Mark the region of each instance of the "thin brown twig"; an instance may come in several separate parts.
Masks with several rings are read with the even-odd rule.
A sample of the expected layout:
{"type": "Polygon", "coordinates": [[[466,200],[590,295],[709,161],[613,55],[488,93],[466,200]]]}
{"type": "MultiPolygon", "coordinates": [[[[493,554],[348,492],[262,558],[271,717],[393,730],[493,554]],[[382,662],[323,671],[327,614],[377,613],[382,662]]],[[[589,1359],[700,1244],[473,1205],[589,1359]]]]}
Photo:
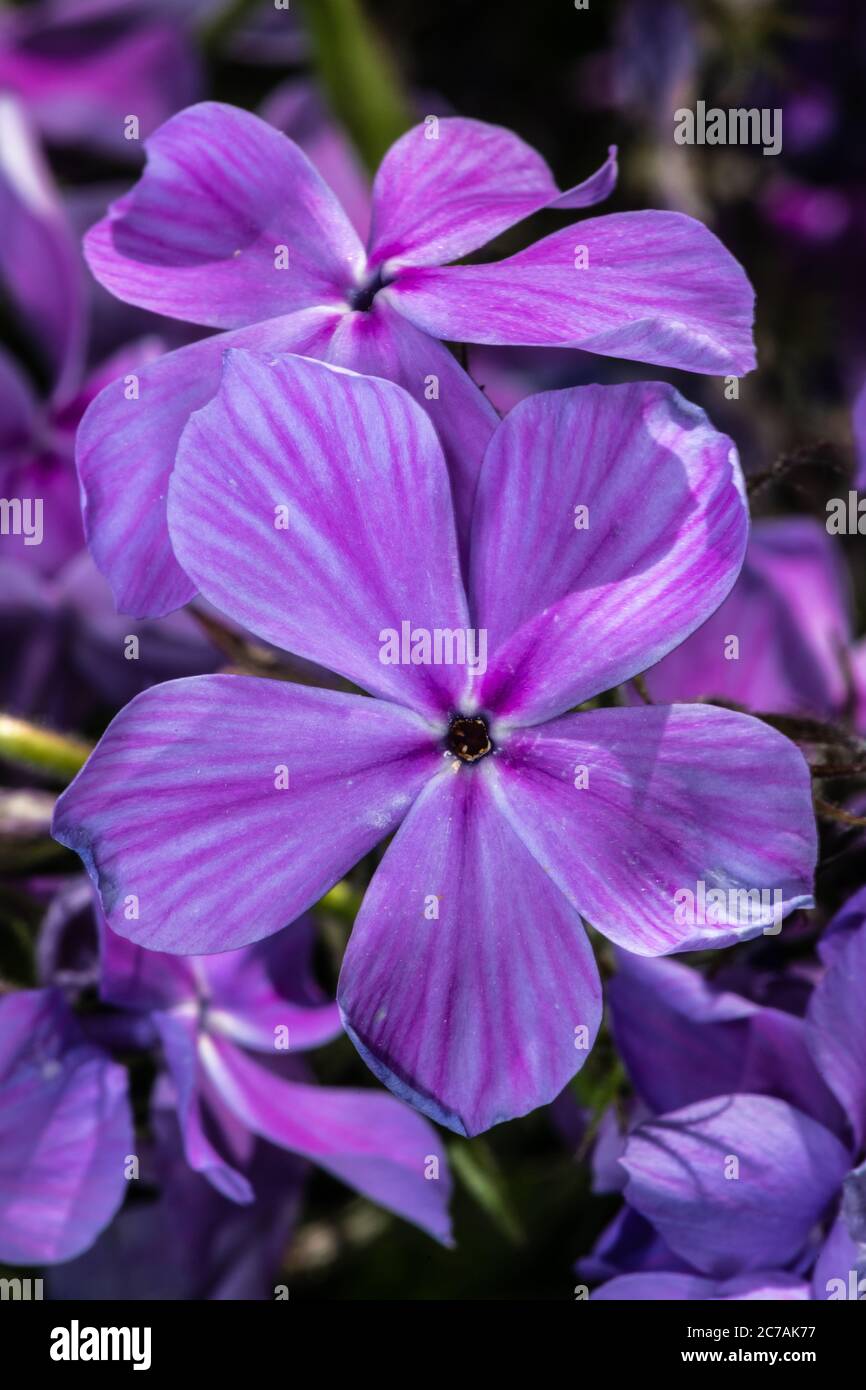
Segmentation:
{"type": "Polygon", "coordinates": [[[817,797],[814,802],[816,812],[821,818],[838,822],[851,826],[866,828],[866,817],[856,815],[833,803],[817,797]]]}
{"type": "Polygon", "coordinates": [[[789,474],[799,468],[812,467],[827,468],[844,476],[849,476],[850,468],[838,445],[829,440],[818,440],[790,453],[780,455],[769,468],[747,479],[747,495],[752,498],[770,484],[787,479],[789,474]]]}

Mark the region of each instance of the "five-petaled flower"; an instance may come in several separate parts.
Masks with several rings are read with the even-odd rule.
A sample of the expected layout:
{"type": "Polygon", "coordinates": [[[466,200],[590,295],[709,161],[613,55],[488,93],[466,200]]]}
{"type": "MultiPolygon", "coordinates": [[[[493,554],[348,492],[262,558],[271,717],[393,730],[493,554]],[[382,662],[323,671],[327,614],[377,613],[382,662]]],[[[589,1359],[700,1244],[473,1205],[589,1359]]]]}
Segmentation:
{"type": "Polygon", "coordinates": [[[866,1023],[861,987],[866,970],[866,893],[861,889],[830,924],[818,948],[824,968],[802,1017],[713,986],[698,973],[678,964],[624,959],[611,992],[616,1037],[642,1106],[650,1111],[621,1142],[625,1207],[604,1241],[605,1261],[616,1275],[592,1295],[605,1300],[862,1299],[866,1293],[866,1023]]]}
{"type": "Polygon", "coordinates": [[[144,946],[176,953],[218,953],[284,928],[375,845],[396,830],[368,889],[345,955],[338,995],[347,1029],[374,1072],[394,1091],[455,1130],[474,1133],[551,1100],[578,1069],[599,1025],[602,990],[582,918],[628,950],[649,955],[733,942],[762,931],[762,922],[685,928],[675,921],[674,894],[697,881],[727,889],[772,888],[785,911],[808,905],[816,841],[807,767],[796,747],[759,720],[709,705],[575,709],[657,661],[715,611],[737,577],[746,544],[748,510],[732,443],[669,386],[645,383],[547,393],[524,400],[496,429],[481,468],[464,583],[448,469],[430,419],[398,385],[303,358],[230,351],[219,392],[185,429],[170,487],[168,521],[179,560],[207,600],[263,639],[335,671],[376,698],[243,676],[207,676],[169,683],[140,695],[117,717],[57,808],[54,834],[83,857],[114,930],[144,946]],[[382,664],[379,635],[407,621],[420,630],[485,630],[491,653],[483,676],[457,664],[382,664]],[[574,528],[574,504],[586,507],[587,527],[574,528]],[[274,508],[283,506],[290,524],[275,528],[274,508]]]}
{"type": "Polygon", "coordinates": [[[0,1260],[13,1264],[49,1264],[70,1259],[89,1247],[118,1211],[126,1194],[125,1166],[134,1144],[126,1071],[89,1040],[58,988],[17,991],[0,999],[0,1260]]]}
{"type": "Polygon", "coordinates": [[[188,1163],[229,1200],[248,1204],[256,1196],[249,1174],[258,1138],[310,1160],[375,1201],[414,1222],[445,1243],[450,1243],[448,1164],[437,1134],[416,1114],[387,1095],[373,1091],[314,1085],[297,1054],[331,1040],[341,1031],[337,1006],[327,1001],[310,976],[311,922],[302,920],[294,925],[291,941],[269,940],[245,950],[204,957],[180,957],[141,949],[102,925],[101,995],[106,1002],[147,1014],[162,1048],[174,1088],[183,1145],[188,1163]]]}
{"type": "Polygon", "coordinates": [[[171,353],[141,371],[138,400],[128,400],[121,381],[109,385],[91,407],[79,432],[78,459],[89,543],[98,566],[110,581],[120,611],[156,617],[190,600],[196,585],[171,550],[165,502],[179,436],[191,412],[207,403],[218,387],[222,353],[229,347],[304,354],[398,382],[428,410],[442,440],[452,476],[460,541],[465,539],[480,462],[497,422],[496,412],[439,340],[568,347],[705,373],[743,374],[754,366],[751,287],[740,266],[704,226],[683,214],[660,211],[616,213],[555,232],[508,259],[483,265],[450,265],[542,207],[583,208],[606,198],[617,176],[613,155],[591,178],[562,194],[544,160],[512,132],[477,121],[451,117],[407,131],[387,153],[374,181],[371,235],[366,249],[331,191],[296,144],[252,114],[217,103],[203,103],[175,115],[147,141],[149,162],[140,182],[87,235],[84,252],[97,279],[122,300],[190,322],[228,331],[171,353]]]}

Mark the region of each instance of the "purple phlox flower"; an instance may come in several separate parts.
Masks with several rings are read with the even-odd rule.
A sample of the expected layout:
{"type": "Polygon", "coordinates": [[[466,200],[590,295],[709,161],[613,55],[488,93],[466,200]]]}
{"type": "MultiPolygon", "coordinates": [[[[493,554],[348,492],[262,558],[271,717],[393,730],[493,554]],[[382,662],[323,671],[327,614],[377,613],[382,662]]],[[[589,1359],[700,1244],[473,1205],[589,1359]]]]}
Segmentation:
{"type": "Polygon", "coordinates": [[[84,543],[78,485],[74,463],[74,434],[87,406],[109,380],[127,381],[146,363],[158,357],[161,349],[156,340],[144,340],[119,351],[87,378],[68,402],[60,404],[55,393],[40,401],[12,358],[0,350],[0,485],[3,497],[22,501],[22,523],[5,526],[0,542],[0,560],[15,559],[51,579],[57,576],[65,564],[83,551],[84,543]]]}
{"type": "MultiPolygon", "coordinates": [[[[595,1283],[632,1271],[646,1272],[687,1270],[688,1266],[677,1258],[649,1222],[624,1202],[596,1241],[591,1251],[576,1262],[575,1269],[580,1278],[595,1283]]],[[[623,1192],[627,1177],[621,1163],[630,1132],[651,1113],[640,1099],[631,1097],[621,1105],[608,1107],[599,1122],[591,1155],[591,1191],[596,1194],[614,1194],[623,1192]]]]}
{"type": "Polygon", "coordinates": [[[658,1275],[665,1277],[675,1274],[694,1274],[686,1262],[679,1259],[650,1223],[625,1202],[602,1232],[590,1253],[576,1262],[575,1270],[579,1278],[603,1286],[592,1294],[597,1298],[603,1291],[605,1281],[614,1280],[618,1283],[625,1277],[635,1274],[643,1276],[658,1275]]]}
{"type": "Polygon", "coordinates": [[[84,283],[79,251],[71,234],[61,199],[25,111],[15,100],[5,94],[0,97],[0,220],[4,229],[0,245],[0,277],[24,325],[43,355],[52,380],[53,398],[59,407],[65,406],[80,387],[85,348],[84,283]]]}
{"type": "Polygon", "coordinates": [[[0,997],[0,1261],[15,1264],[48,1264],[69,1259],[87,1248],[116,1213],[126,1193],[124,1165],[134,1146],[125,1070],[87,1041],[59,989],[14,992],[0,997]]]}
{"type": "Polygon", "coordinates": [[[149,1013],[171,1077],[187,1162],[230,1201],[246,1204],[257,1196],[248,1169],[261,1139],[315,1163],[366,1196],[422,1227],[444,1243],[451,1243],[448,1210],[450,1179],[445,1151],[431,1126],[392,1097],[373,1091],[313,1085],[294,1055],[331,1040],[341,1032],[337,1005],[328,1002],[309,976],[311,922],[298,922],[290,937],[223,954],[182,957],[143,950],[102,925],[102,996],[108,1003],[149,1013]]]}
{"type": "Polygon", "coordinates": [[[23,111],[4,97],[0,101],[0,214],[5,232],[0,242],[0,278],[43,360],[49,383],[42,399],[11,356],[0,350],[0,491],[5,507],[0,545],[0,635],[9,654],[0,676],[0,701],[6,709],[67,724],[87,716],[98,699],[117,705],[156,679],[214,669],[216,654],[191,618],[179,613],[163,624],[137,624],[134,629],[114,612],[110,591],[85,550],[74,455],[74,435],[84,410],[109,381],[118,378],[120,389],[130,391],[143,364],[159,356],[160,344],[152,336],[121,348],[91,369],[85,369],[88,315],[81,256],[65,210],[23,111]],[[134,655],[129,655],[128,636],[138,644],[134,655]]]}
{"type": "Polygon", "coordinates": [[[760,210],[775,232],[780,233],[790,241],[805,243],[810,250],[812,245],[825,246],[839,239],[851,229],[857,215],[857,206],[848,192],[842,189],[812,184],[780,174],[774,174],[769,179],[759,198],[760,210]]]}
{"type": "MultiPolygon", "coordinates": [[[[851,413],[851,422],[855,453],[854,475],[852,481],[853,490],[862,494],[866,488],[866,382],[864,382],[855,396],[851,413]]],[[[850,653],[850,666],[855,698],[854,722],[859,732],[866,732],[866,638],[861,638],[853,647],[850,653]]]]}
{"type": "Polygon", "coordinates": [[[92,886],[86,876],[78,874],[52,880],[39,880],[28,882],[28,891],[36,900],[45,895],[47,899],[36,944],[36,962],[38,981],[45,986],[58,986],[69,997],[74,992],[99,985],[99,963],[93,914],[94,898],[92,886]]]}
{"type": "Polygon", "coordinates": [[[197,953],[231,949],[276,932],[298,916],[377,843],[397,831],[366,894],[344,959],[338,997],[349,1032],[373,1071],[398,1094],[458,1131],[475,1133],[553,1099],[582,1064],[598,1028],[602,991],[582,917],[624,948],[649,955],[737,941],[760,933],[770,920],[761,912],[715,926],[678,920],[675,893],[698,880],[726,889],[772,885],[776,916],[809,904],[816,835],[806,765],[796,747],[759,720],[707,705],[573,710],[655,662],[707,618],[732,586],[742,560],[748,521],[734,447],[670,387],[653,383],[583,388],[531,397],[500,422],[481,469],[464,589],[448,471],[431,421],[401,387],[306,359],[230,352],[219,393],[186,427],[172,480],[169,513],[173,545],[194,582],[216,607],[267,641],[332,669],[377,698],[231,675],[171,683],[138,697],[112,724],[88,764],[58,803],[53,833],[83,857],[114,930],[152,949],[197,953]],[[129,894],[140,904],[134,921],[124,909],[129,894]]]}
{"type": "Polygon", "coordinates": [[[22,518],[4,519],[0,558],[12,557],[52,577],[83,545],[78,483],[74,466],[74,436],[83,412],[109,381],[119,376],[122,389],[129,390],[129,373],[159,355],[159,343],[149,338],[121,350],[91,371],[86,371],[87,311],[83,262],[67,214],[26,115],[18,104],[4,95],[0,103],[0,281],[43,360],[50,383],[46,398],[40,399],[12,357],[0,349],[0,494],[21,504],[22,518]]]}
{"type": "MultiPolygon", "coordinates": [[[[866,1026],[860,988],[866,966],[866,927],[861,908],[856,928],[849,908],[831,933],[827,964],[802,1020],[719,991],[694,972],[671,962],[628,962],[611,990],[616,1037],[640,1095],[656,1112],[627,1135],[622,1162],[627,1174],[625,1201],[669,1247],[678,1262],[664,1271],[629,1268],[592,1296],[610,1299],[659,1298],[858,1298],[866,1291],[866,1172],[862,1162],[866,1132],[866,1026]]],[[[613,1248],[609,1234],[601,1251],[613,1248]]]]}
{"type": "Polygon", "coordinates": [[[140,400],[131,403],[114,384],[91,407],[79,433],[78,458],[88,536],[97,564],[111,581],[119,609],[141,615],[160,614],[186,602],[196,589],[172,552],[165,516],[168,483],[182,426],[217,390],[223,352],[232,347],[298,353],[394,380],[426,407],[441,437],[452,473],[459,536],[465,542],[480,463],[498,416],[439,340],[569,347],[705,372],[746,372],[755,364],[751,338],[752,292],[742,269],[704,226],[678,213],[617,213],[564,228],[505,260],[481,265],[450,265],[541,208],[587,208],[610,194],[617,175],[614,154],[586,181],[562,194],[544,160],[513,133],[478,121],[432,116],[400,138],[387,153],[373,183],[372,230],[366,249],[329,188],[297,145],[252,114],[218,103],[203,103],[173,117],[148,141],[148,163],[142,178],[87,235],[84,251],[95,277],[121,299],[181,319],[228,331],[171,354],[142,373],[140,400]]]}
{"type": "Polygon", "coordinates": [[[176,1115],[172,1107],[152,1105],[149,1121],[150,1142],[141,1145],[140,1180],[130,1186],[129,1200],[92,1247],[77,1259],[51,1270],[45,1286],[49,1299],[95,1300],[273,1300],[282,1260],[297,1222],[308,1164],[270,1145],[258,1144],[249,1167],[257,1201],[243,1206],[229,1200],[189,1167],[184,1154],[176,1115]]]}
{"type": "Polygon", "coordinates": [[[86,551],[82,551],[66,563],[55,577],[47,577],[11,558],[0,559],[0,638],[8,655],[0,671],[0,705],[8,711],[44,720],[58,727],[78,727],[101,706],[115,708],[154,682],[213,670],[222,660],[189,612],[179,611],[159,620],[134,621],[115,612],[110,590],[86,551]]]}
{"type": "Polygon", "coordinates": [[[785,1009],[761,1004],[706,979],[701,973],[673,960],[647,960],[621,951],[617,953],[618,971],[608,987],[613,1037],[645,1112],[634,1121],[639,1125],[647,1115],[662,1114],[703,1099],[742,1092],[777,1096],[838,1131],[844,1126],[839,1103],[813,1061],[805,1018],[785,1009]]]}
{"type": "Polygon", "coordinates": [[[651,698],[664,701],[715,698],[738,703],[758,712],[809,715],[830,720],[844,714],[851,697],[850,657],[852,640],[849,587],[842,560],[824,526],[809,517],[783,517],[754,522],[742,571],[731,593],[708,621],[645,677],[651,698]]]}
{"type": "Polygon", "coordinates": [[[193,43],[184,30],[196,7],[195,0],[156,0],[143,7],[134,0],[46,0],[5,12],[0,17],[0,88],[15,95],[45,138],[54,144],[78,146],[125,159],[140,158],[141,141],[172,113],[196,98],[201,86],[200,64],[193,43]],[[138,133],[131,139],[127,123],[131,115],[138,120],[138,133]]]}

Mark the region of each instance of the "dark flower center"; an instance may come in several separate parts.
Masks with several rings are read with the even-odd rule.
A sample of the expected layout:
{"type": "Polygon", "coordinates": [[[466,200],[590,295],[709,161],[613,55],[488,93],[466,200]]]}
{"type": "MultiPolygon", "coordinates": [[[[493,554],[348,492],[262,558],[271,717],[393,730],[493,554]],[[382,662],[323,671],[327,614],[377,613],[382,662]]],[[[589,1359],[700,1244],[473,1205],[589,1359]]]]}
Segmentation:
{"type": "Polygon", "coordinates": [[[452,718],[447,735],[447,745],[450,751],[464,762],[474,762],[489,754],[493,748],[486,720],[481,716],[467,717],[457,715],[452,718]]]}
{"type": "Polygon", "coordinates": [[[383,273],[383,266],[379,266],[373,274],[363,285],[350,288],[347,293],[347,299],[351,309],[360,312],[367,312],[371,308],[376,294],[389,282],[383,273]]]}

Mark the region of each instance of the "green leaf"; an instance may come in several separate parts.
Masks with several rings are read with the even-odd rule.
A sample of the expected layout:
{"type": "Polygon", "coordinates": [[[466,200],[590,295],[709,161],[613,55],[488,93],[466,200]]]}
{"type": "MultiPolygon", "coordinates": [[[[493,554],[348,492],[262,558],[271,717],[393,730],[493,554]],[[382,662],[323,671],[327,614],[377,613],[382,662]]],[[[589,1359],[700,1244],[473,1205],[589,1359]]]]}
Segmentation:
{"type": "Polygon", "coordinates": [[[501,1233],[513,1244],[523,1244],[525,1234],[510,1197],[503,1176],[489,1147],[482,1138],[470,1140],[457,1139],[449,1145],[448,1156],[452,1169],[467,1191],[492,1220],[501,1233]]]}

